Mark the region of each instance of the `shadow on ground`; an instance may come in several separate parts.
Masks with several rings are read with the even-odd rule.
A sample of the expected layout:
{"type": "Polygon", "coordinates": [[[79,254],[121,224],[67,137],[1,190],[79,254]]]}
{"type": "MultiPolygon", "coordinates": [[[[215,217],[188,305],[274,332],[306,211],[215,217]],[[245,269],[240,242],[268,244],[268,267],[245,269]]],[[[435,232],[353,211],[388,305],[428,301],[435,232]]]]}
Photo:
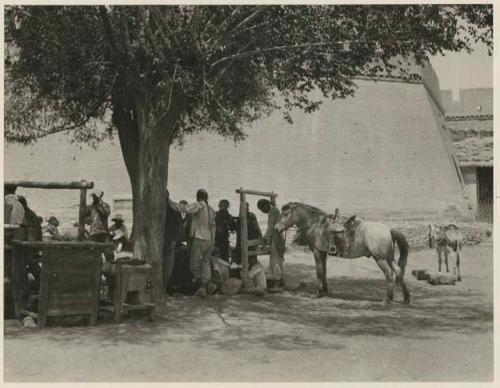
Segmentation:
{"type": "Polygon", "coordinates": [[[158,310],[157,321],[152,324],[140,317],[126,319],[121,325],[115,325],[108,319],[102,319],[97,327],[52,327],[42,331],[17,328],[7,328],[5,338],[15,338],[22,332],[23,337],[43,335],[50,340],[76,344],[97,340],[103,346],[112,346],[119,343],[154,344],[165,341],[172,342],[192,341],[221,350],[233,350],[253,344],[259,344],[272,349],[286,350],[307,349],[342,349],[338,336],[383,336],[389,340],[393,338],[424,339],[438,338],[444,333],[453,332],[465,335],[491,331],[493,322],[493,304],[491,300],[485,300],[484,295],[466,287],[434,287],[415,280],[407,275],[409,288],[412,294],[412,304],[408,306],[401,303],[401,290],[396,291],[396,302],[388,306],[381,305],[381,301],[385,293],[385,281],[381,275],[369,277],[332,276],[329,280],[329,295],[318,300],[315,295],[314,265],[288,263],[289,272],[295,280],[306,280],[305,287],[298,291],[267,295],[262,298],[249,295],[238,295],[230,297],[220,295],[209,297],[203,300],[196,297],[169,298],[158,310]]]}

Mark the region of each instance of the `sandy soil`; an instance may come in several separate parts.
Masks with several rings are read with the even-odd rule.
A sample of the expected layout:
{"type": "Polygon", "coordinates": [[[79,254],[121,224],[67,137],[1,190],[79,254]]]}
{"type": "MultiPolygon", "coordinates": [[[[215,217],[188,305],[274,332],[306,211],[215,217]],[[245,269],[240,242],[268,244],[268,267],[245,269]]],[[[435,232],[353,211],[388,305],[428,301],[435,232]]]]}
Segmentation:
{"type": "Polygon", "coordinates": [[[312,256],[299,250],[288,251],[286,264],[295,279],[305,281],[308,287],[300,291],[268,295],[263,298],[247,295],[232,297],[216,296],[201,300],[195,297],[170,298],[160,310],[157,322],[152,324],[137,318],[128,320],[117,326],[105,320],[95,327],[54,327],[43,330],[6,327],[4,346],[4,380],[10,382],[117,381],[172,381],[491,381],[493,377],[493,280],[492,245],[490,241],[475,247],[465,247],[463,254],[463,281],[455,286],[432,286],[412,278],[411,270],[417,268],[436,268],[437,262],[434,251],[426,250],[411,253],[406,277],[412,297],[411,306],[403,305],[400,289],[396,293],[396,302],[389,306],[380,305],[385,291],[385,282],[376,264],[369,258],[353,260],[330,258],[328,266],[330,291],[327,297],[318,300],[314,295],[315,274],[312,256]]]}

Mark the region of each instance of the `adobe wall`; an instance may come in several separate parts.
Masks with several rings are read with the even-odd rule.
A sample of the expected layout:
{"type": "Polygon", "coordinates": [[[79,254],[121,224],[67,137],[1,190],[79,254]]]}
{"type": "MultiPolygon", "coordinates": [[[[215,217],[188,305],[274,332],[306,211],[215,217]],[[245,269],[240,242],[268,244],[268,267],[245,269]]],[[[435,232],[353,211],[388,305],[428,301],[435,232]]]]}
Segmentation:
{"type": "MultiPolygon", "coordinates": [[[[325,101],[320,110],[312,114],[295,113],[293,126],[286,123],[279,112],[257,122],[248,130],[249,138],[238,145],[211,134],[203,134],[188,138],[183,149],[175,149],[171,154],[169,187],[173,199],[193,201],[196,189],[203,186],[209,191],[211,203],[215,205],[220,198],[231,200],[233,214],[238,210],[238,197],[234,191],[239,186],[278,192],[278,205],[291,201],[302,201],[330,211],[339,206],[343,214],[356,213],[367,218],[397,220],[466,219],[470,216],[458,176],[453,167],[437,122],[434,104],[423,83],[386,82],[366,80],[357,80],[358,89],[355,97],[334,101],[325,101]]],[[[86,179],[94,181],[108,199],[117,194],[130,194],[129,182],[117,142],[102,144],[96,152],[86,145],[80,149],[65,142],[62,136],[53,136],[27,148],[11,145],[5,149],[5,179],[70,180],[86,179]]],[[[55,214],[68,219],[77,218],[78,193],[35,190],[25,190],[34,209],[44,215],[55,214]]],[[[253,210],[258,198],[249,198],[253,210]]]]}

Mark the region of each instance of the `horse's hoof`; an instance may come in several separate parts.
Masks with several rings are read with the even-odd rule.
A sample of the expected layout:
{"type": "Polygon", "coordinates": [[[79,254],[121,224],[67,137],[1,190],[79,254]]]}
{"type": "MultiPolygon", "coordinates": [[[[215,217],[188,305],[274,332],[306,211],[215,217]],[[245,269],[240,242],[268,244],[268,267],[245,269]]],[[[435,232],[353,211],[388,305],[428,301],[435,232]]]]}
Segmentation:
{"type": "Polygon", "coordinates": [[[317,298],[322,298],[327,294],[324,291],[318,290],[316,294],[317,296],[317,298]]]}
{"type": "Polygon", "coordinates": [[[383,305],[389,305],[391,304],[391,300],[387,298],[384,298],[381,303],[383,305]]]}
{"type": "Polygon", "coordinates": [[[410,304],[410,299],[404,299],[403,304],[408,305],[410,304]]]}
{"type": "Polygon", "coordinates": [[[457,280],[457,281],[461,281],[462,280],[460,275],[459,277],[458,275],[457,280]]]}

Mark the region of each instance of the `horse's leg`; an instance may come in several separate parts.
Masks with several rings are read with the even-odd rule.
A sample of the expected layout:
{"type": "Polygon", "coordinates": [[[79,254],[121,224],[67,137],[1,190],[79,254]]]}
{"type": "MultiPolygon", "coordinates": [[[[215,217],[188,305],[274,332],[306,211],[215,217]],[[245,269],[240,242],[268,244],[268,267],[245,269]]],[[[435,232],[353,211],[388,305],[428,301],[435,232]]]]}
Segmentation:
{"type": "Polygon", "coordinates": [[[389,263],[390,267],[395,275],[394,279],[393,286],[399,282],[401,288],[403,293],[404,299],[404,303],[409,305],[410,301],[410,294],[404,281],[404,274],[402,270],[399,266],[395,261],[396,260],[391,260],[389,263]]]}
{"type": "Polygon", "coordinates": [[[323,291],[326,295],[328,293],[327,274],[327,265],[326,261],[327,257],[327,252],[321,252],[321,258],[323,271],[322,276],[322,281],[323,291]]]}
{"type": "Polygon", "coordinates": [[[438,258],[438,272],[441,272],[442,262],[442,255],[441,248],[439,247],[437,248],[438,258]]]}
{"type": "Polygon", "coordinates": [[[321,254],[318,250],[314,250],[314,255],[316,268],[317,280],[317,293],[318,297],[320,297],[324,296],[322,284],[323,274],[323,268],[321,258],[321,254]]]}
{"type": "Polygon", "coordinates": [[[460,248],[456,248],[458,249],[455,252],[456,256],[456,260],[457,276],[457,281],[461,281],[460,266],[460,248]]]}
{"type": "Polygon", "coordinates": [[[449,254],[449,250],[448,246],[445,246],[445,248],[444,252],[445,258],[446,272],[449,273],[449,266],[448,262],[449,254]]]}
{"type": "Polygon", "coordinates": [[[384,298],[383,302],[385,303],[389,303],[393,301],[393,290],[394,286],[393,277],[392,271],[388,263],[385,259],[378,257],[373,256],[377,264],[384,274],[386,278],[387,294],[386,298],[384,298]]]}

